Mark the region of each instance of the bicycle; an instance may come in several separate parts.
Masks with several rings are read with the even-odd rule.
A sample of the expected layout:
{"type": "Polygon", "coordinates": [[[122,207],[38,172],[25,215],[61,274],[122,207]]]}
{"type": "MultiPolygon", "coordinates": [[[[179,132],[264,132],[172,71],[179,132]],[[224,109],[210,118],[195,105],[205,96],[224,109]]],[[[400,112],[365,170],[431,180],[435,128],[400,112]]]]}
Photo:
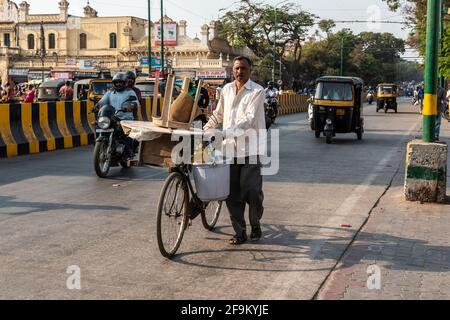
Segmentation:
{"type": "Polygon", "coordinates": [[[190,177],[192,172],[192,165],[181,164],[171,169],[171,172],[165,181],[159,199],[157,213],[157,237],[159,250],[163,256],[169,259],[174,257],[181,244],[185,232],[195,218],[196,219],[201,214],[202,224],[208,231],[213,231],[218,221],[222,207],[222,201],[204,202],[199,199],[196,192],[193,187],[190,177]],[[173,227],[174,235],[172,235],[170,226],[166,229],[162,227],[166,222],[173,227]]]}

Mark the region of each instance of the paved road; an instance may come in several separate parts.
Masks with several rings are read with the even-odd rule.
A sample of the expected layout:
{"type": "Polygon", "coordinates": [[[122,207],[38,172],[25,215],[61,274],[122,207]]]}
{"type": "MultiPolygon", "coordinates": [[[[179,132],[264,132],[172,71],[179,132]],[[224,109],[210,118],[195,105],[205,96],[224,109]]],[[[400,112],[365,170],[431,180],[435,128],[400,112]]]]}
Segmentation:
{"type": "Polygon", "coordinates": [[[197,219],[187,232],[176,259],[170,262],[161,257],[157,248],[155,233],[156,203],[166,172],[158,169],[136,168],[126,172],[115,168],[111,179],[99,180],[92,170],[92,147],[0,160],[0,298],[27,299],[245,299],[310,299],[314,297],[369,214],[389,185],[404,161],[405,143],[420,133],[420,115],[405,100],[398,114],[375,113],[374,106],[366,107],[366,133],[363,141],[357,141],[354,134],[338,136],[332,145],[326,145],[323,139],[315,139],[307,124],[306,114],[299,114],[280,118],[277,125],[280,130],[280,154],[281,164],[279,174],[265,179],[265,214],[263,220],[264,239],[256,244],[246,244],[237,248],[229,246],[227,242],[232,233],[227,210],[223,212],[215,233],[205,231],[197,219]],[[79,266],[81,271],[81,290],[68,290],[66,284],[68,277],[67,268],[73,265],[79,266]],[[352,228],[341,228],[341,224],[350,224],[352,228]]]}

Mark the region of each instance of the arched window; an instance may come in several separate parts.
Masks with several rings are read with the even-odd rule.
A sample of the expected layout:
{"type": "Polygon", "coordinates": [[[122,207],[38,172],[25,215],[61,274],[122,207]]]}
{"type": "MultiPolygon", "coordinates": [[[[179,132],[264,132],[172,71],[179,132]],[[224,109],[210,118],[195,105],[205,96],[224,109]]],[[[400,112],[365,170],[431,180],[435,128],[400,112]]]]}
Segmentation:
{"type": "Polygon", "coordinates": [[[117,48],[117,38],[116,33],[111,33],[110,36],[110,48],[113,49],[117,48]]]}
{"type": "Polygon", "coordinates": [[[10,47],[10,35],[9,33],[5,33],[4,36],[4,44],[6,47],[10,47]]]}
{"type": "Polygon", "coordinates": [[[55,49],[56,45],[55,34],[51,33],[50,35],[49,33],[48,43],[49,43],[48,45],[49,49],[55,49]]]}
{"type": "Polygon", "coordinates": [[[29,34],[27,38],[28,45],[28,49],[30,50],[34,50],[35,48],[35,38],[33,34],[29,34]]]}
{"type": "Polygon", "coordinates": [[[85,33],[81,33],[83,34],[80,34],[80,49],[87,49],[87,35],[85,33]]]}

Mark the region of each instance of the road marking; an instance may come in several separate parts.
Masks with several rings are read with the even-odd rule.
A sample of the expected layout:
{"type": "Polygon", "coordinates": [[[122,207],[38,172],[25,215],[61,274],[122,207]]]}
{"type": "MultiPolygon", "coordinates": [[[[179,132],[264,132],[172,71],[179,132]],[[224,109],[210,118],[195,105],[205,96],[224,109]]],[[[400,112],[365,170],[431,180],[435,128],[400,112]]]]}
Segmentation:
{"type": "MultiPolygon", "coordinates": [[[[380,161],[369,176],[359,185],[352,191],[350,196],[346,198],[341,205],[328,220],[324,223],[324,227],[318,230],[317,234],[329,233],[331,227],[340,225],[345,219],[345,217],[352,213],[358,202],[366,193],[381,173],[386,169],[386,165],[390,162],[398,149],[398,147],[392,147],[380,161]]],[[[295,283],[299,281],[298,273],[286,272],[282,273],[270,282],[266,289],[258,298],[262,300],[271,299],[288,299],[288,294],[295,283]]],[[[309,260],[313,262],[327,241],[328,237],[318,240],[314,240],[308,243],[306,247],[310,247],[309,260]]],[[[416,122],[408,131],[404,139],[401,139],[402,143],[409,137],[413,135],[413,132],[419,130],[421,122],[416,122]]],[[[292,264],[291,271],[299,266],[292,264]]],[[[333,270],[334,264],[329,268],[331,273],[333,270]]],[[[311,292],[311,298],[312,298],[315,292],[311,292]]]]}

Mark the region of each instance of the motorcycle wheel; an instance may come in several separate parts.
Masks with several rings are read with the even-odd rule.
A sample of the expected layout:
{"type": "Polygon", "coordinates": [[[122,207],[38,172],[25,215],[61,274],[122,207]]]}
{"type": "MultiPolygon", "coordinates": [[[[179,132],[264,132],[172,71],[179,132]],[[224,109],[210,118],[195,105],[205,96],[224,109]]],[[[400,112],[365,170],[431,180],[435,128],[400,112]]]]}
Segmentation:
{"type": "Polygon", "coordinates": [[[268,116],[264,117],[266,118],[266,130],[267,130],[271,127],[272,123],[272,119],[268,116]]]}
{"type": "Polygon", "coordinates": [[[442,117],[447,120],[450,121],[450,112],[449,110],[445,110],[447,111],[442,112],[442,117]]]}
{"type": "Polygon", "coordinates": [[[95,144],[94,153],[94,168],[96,173],[98,177],[102,178],[106,178],[109,172],[110,168],[110,158],[108,154],[107,153],[108,145],[104,142],[98,142],[95,144]]]}
{"type": "Polygon", "coordinates": [[[315,136],[316,138],[320,138],[321,134],[321,132],[319,131],[315,131],[315,136]]]}

